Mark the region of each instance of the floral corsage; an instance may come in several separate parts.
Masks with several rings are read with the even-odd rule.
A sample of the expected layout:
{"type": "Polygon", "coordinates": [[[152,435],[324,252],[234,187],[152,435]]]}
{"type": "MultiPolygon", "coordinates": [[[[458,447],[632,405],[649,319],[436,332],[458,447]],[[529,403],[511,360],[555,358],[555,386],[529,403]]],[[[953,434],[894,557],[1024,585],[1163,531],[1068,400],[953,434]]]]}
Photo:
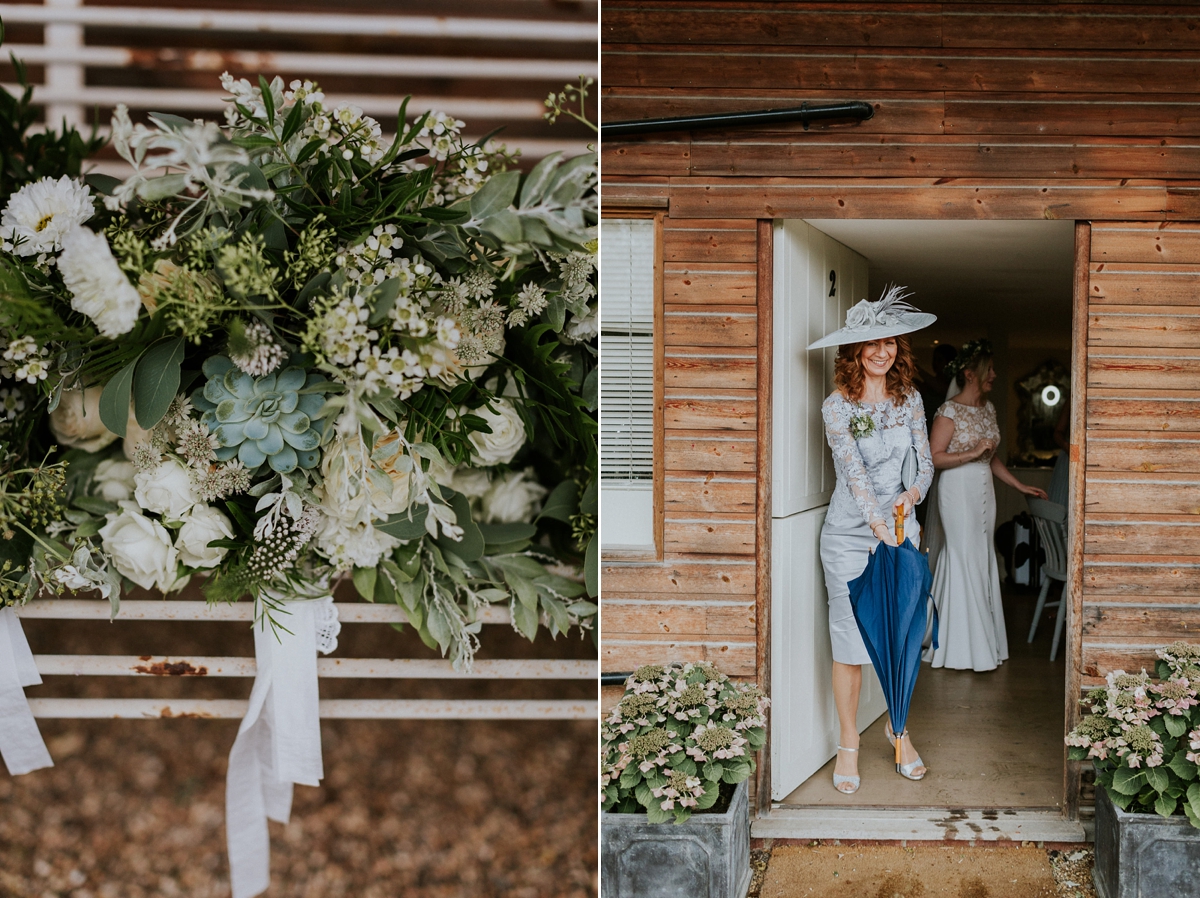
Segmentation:
{"type": "Polygon", "coordinates": [[[875,430],[875,422],[871,415],[862,412],[851,417],[849,424],[850,433],[857,440],[864,438],[873,434],[875,430]]]}

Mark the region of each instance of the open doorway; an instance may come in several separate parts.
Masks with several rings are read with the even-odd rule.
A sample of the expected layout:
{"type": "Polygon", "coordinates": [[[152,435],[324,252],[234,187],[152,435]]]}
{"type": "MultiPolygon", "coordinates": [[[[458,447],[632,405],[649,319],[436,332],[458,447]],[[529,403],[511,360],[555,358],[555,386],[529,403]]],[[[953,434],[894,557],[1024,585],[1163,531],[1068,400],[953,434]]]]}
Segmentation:
{"type": "MultiPolygon", "coordinates": [[[[937,324],[912,336],[919,364],[932,375],[936,347],[986,337],[994,348],[997,379],[991,395],[1003,437],[998,454],[1020,481],[1048,488],[1056,455],[1051,418],[1069,402],[1074,222],[1046,221],[815,220],[776,223],[775,276],[772,622],[772,798],[783,807],[848,806],[984,808],[1061,808],[1063,800],[1064,650],[1050,661],[1056,611],[1042,611],[1033,643],[1027,641],[1041,584],[1036,537],[1028,536],[1025,497],[996,480],[998,542],[1009,658],[989,673],[922,667],[908,724],[931,774],[920,784],[896,775],[884,733],[883,705],[871,675],[866,676],[860,716],[862,788],[854,796],[837,793],[830,784],[836,723],[830,694],[824,591],[817,548],[823,512],[833,485],[833,471],[821,434],[820,401],[832,390],[832,350],[807,354],[806,343],[839,326],[847,308],[862,298],[876,299],[888,282],[908,285],[915,305],[938,316],[937,324]]],[[[1051,583],[1048,602],[1058,598],[1062,585],[1051,583]]]]}

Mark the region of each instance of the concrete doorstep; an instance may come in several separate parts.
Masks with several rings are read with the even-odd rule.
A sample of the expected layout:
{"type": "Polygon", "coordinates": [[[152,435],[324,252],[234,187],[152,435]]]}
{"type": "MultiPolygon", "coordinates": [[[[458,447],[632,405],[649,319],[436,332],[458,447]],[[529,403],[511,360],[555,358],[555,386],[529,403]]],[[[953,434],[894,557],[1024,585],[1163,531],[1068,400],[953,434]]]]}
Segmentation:
{"type": "Polygon", "coordinates": [[[972,847],[964,843],[911,845],[847,844],[776,845],[769,842],[751,854],[755,874],[748,898],[1096,898],[1091,882],[1092,852],[1087,848],[1048,849],[1017,843],[994,843],[972,847]]]}

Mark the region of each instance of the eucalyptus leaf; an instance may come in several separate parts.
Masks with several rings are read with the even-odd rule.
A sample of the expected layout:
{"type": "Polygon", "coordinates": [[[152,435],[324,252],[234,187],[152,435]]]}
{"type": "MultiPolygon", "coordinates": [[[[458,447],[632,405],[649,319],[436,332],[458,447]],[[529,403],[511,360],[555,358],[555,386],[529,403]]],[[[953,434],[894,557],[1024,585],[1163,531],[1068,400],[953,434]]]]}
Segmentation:
{"type": "Polygon", "coordinates": [[[589,541],[585,553],[585,562],[584,567],[586,588],[589,596],[599,596],[599,562],[596,541],[594,535],[589,541]]]}
{"type": "Polygon", "coordinates": [[[536,638],[539,622],[539,616],[536,608],[532,609],[519,601],[513,601],[511,605],[511,613],[513,624],[519,632],[532,642],[536,638]]]}
{"type": "Polygon", "coordinates": [[[531,539],[536,535],[537,529],[534,524],[518,523],[482,524],[477,525],[488,547],[505,543],[531,539]]]}
{"type": "Polygon", "coordinates": [[[112,432],[121,437],[126,435],[135,369],[141,357],[141,354],[112,377],[104,387],[98,405],[101,422],[112,432]]]}
{"type": "Polygon", "coordinates": [[[547,518],[569,523],[571,517],[578,510],[578,483],[574,480],[563,480],[549,493],[536,520],[547,518]]]}
{"type": "Polygon", "coordinates": [[[375,522],[375,529],[381,532],[400,540],[418,540],[427,533],[425,522],[429,510],[427,506],[414,504],[408,511],[391,514],[385,522],[375,522]]]}
{"type": "Polygon", "coordinates": [[[142,354],[137,364],[132,387],[136,420],[141,429],[150,430],[163,419],[179,389],[182,363],[184,354],[184,337],[177,337],[154,344],[142,354]]]}
{"type": "Polygon", "coordinates": [[[369,602],[373,602],[375,598],[376,582],[378,573],[376,568],[370,568],[354,567],[352,575],[353,582],[360,597],[369,602]]]}
{"type": "Polygon", "coordinates": [[[445,551],[451,552],[466,561],[471,562],[478,560],[483,555],[485,546],[483,535],[479,527],[471,518],[469,499],[457,492],[450,500],[449,504],[455,512],[457,525],[463,529],[462,540],[453,540],[441,534],[437,539],[437,544],[445,551]]]}

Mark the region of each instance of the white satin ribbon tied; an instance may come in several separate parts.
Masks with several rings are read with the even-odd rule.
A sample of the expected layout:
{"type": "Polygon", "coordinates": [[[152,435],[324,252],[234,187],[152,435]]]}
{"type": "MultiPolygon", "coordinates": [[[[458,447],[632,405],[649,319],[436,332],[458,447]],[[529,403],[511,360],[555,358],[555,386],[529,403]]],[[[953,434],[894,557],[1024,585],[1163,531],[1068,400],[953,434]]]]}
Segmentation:
{"type": "Polygon", "coordinates": [[[337,618],[331,595],[312,600],[286,602],[287,614],[276,619],[290,632],[257,623],[254,630],[257,670],[248,707],[229,757],[226,794],[227,838],[233,898],[251,898],[268,889],[270,879],[268,819],[288,823],[294,784],[317,786],[323,776],[316,658],[318,649],[326,654],[336,648],[337,618]]]}
{"type": "Polygon", "coordinates": [[[42,683],[19,619],[11,607],[0,609],[0,753],[10,774],[15,776],[54,765],[42,738],[24,692],[24,687],[42,683]]]}

